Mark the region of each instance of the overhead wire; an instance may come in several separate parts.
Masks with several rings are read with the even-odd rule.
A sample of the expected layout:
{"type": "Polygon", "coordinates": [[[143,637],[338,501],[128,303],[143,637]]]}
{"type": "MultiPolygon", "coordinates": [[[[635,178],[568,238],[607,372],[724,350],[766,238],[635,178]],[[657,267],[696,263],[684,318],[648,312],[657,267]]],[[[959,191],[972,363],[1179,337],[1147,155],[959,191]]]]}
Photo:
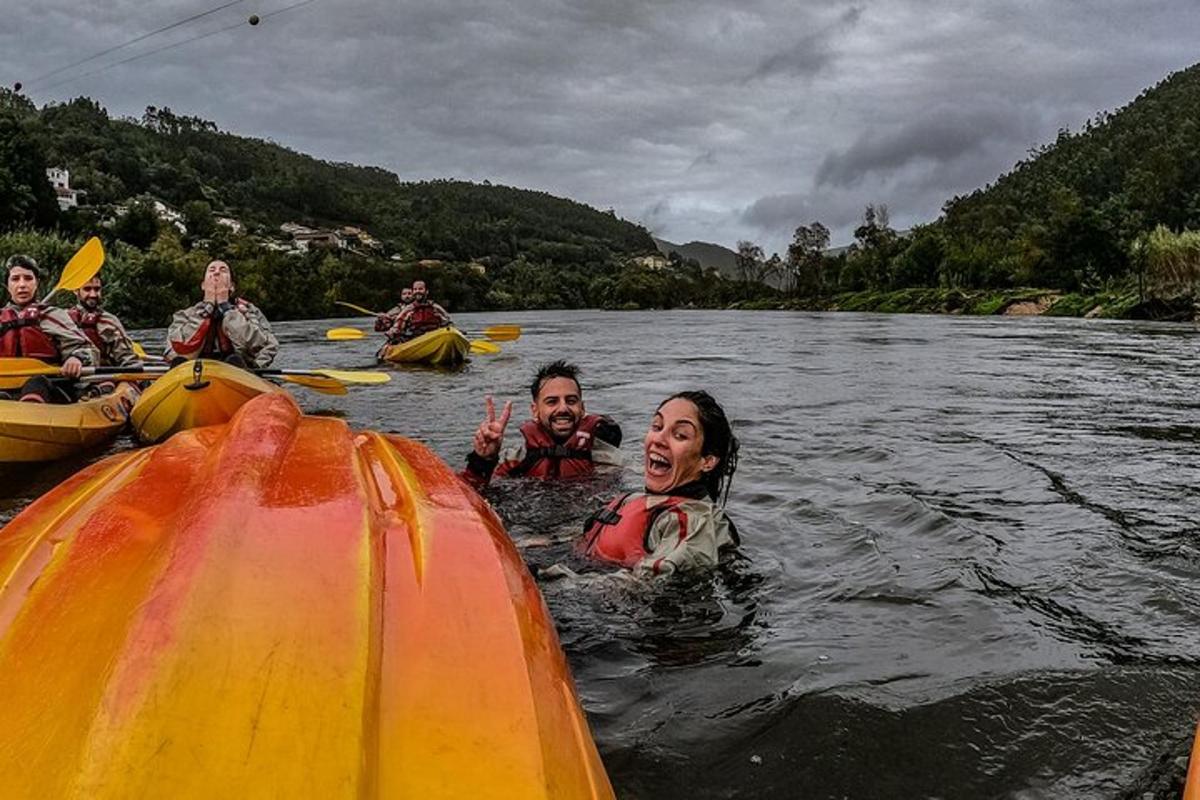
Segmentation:
{"type": "Polygon", "coordinates": [[[234,5],[244,2],[244,0],[231,0],[206,11],[195,14],[149,32],[140,35],[123,43],[105,49],[84,58],[31,79],[29,83],[34,84],[110,54],[118,51],[155,36],[209,16],[234,5]]]}
{"type": "MultiPolygon", "coordinates": [[[[100,67],[80,74],[68,77],[41,88],[41,91],[48,91],[54,88],[101,73],[113,68],[155,55],[162,52],[230,31],[248,24],[254,25],[258,23],[240,19],[237,23],[200,34],[147,51],[100,67]]],[[[301,0],[285,7],[257,16],[259,21],[317,2],[317,0],[301,0]]],[[[223,8],[235,3],[227,3],[223,8]]]]}

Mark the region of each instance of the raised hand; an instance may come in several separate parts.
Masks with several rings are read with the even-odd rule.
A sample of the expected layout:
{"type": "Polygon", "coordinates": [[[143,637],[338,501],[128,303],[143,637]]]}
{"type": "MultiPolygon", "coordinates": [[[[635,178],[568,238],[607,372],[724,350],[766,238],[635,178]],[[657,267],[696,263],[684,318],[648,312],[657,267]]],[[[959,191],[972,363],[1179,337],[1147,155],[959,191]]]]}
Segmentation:
{"type": "Polygon", "coordinates": [[[479,426],[474,437],[474,451],[480,457],[490,459],[498,456],[503,442],[505,430],[511,416],[513,405],[512,401],[507,401],[504,406],[499,418],[497,418],[494,402],[492,396],[488,395],[485,400],[486,410],[485,420],[479,426]]]}

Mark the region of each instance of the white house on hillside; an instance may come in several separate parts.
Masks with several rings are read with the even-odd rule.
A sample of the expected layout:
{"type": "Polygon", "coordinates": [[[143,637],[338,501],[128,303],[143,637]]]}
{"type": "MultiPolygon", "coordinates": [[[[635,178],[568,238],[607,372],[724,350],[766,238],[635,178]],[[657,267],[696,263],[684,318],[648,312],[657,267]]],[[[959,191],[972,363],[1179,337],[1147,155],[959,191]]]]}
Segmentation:
{"type": "Polygon", "coordinates": [[[69,172],[66,168],[51,167],[46,170],[47,177],[55,191],[60,211],[78,207],[78,191],[70,188],[70,177],[69,172]]]}

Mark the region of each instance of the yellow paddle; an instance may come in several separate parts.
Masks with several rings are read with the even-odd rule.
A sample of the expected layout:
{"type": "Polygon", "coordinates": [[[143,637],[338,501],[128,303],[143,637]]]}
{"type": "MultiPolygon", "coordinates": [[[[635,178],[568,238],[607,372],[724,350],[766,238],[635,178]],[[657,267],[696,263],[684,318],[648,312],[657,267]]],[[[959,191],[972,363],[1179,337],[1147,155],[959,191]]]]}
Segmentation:
{"type": "Polygon", "coordinates": [[[381,316],[382,312],[373,311],[358,305],[344,301],[334,301],[335,303],[367,315],[376,316],[381,316]]]}
{"type": "Polygon", "coordinates": [[[340,341],[357,340],[366,338],[367,334],[363,331],[355,328],[344,327],[331,329],[326,332],[326,336],[327,340],[340,341]]]}
{"type": "Polygon", "coordinates": [[[501,353],[501,348],[497,345],[485,340],[480,339],[478,340],[471,340],[470,345],[470,353],[478,355],[491,355],[501,353]]]}
{"type": "Polygon", "coordinates": [[[76,291],[95,276],[103,265],[105,258],[105,254],[101,241],[96,237],[92,237],[75,253],[65,266],[57,283],[43,299],[44,304],[60,290],[76,291]]]}

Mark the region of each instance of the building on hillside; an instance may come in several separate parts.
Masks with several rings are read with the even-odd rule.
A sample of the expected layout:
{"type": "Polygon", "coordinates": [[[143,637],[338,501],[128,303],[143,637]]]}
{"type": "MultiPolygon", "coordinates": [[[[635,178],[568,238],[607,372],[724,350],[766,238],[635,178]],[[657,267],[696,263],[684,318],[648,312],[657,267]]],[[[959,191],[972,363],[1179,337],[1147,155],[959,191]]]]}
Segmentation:
{"type": "Polygon", "coordinates": [[[444,263],[442,260],[432,259],[423,259],[418,261],[417,262],[417,266],[423,269],[436,269],[442,267],[444,263]]]}
{"type": "Polygon", "coordinates": [[[178,211],[168,206],[160,200],[153,199],[151,204],[158,219],[173,226],[178,230],[180,234],[187,235],[187,228],[183,221],[183,215],[178,211]]]}
{"type": "Polygon", "coordinates": [[[313,249],[344,250],[347,246],[346,242],[337,231],[323,230],[310,230],[306,232],[293,234],[293,240],[298,250],[307,252],[313,249]]]}
{"type": "Polygon", "coordinates": [[[634,258],[633,262],[643,268],[655,271],[665,269],[670,263],[668,258],[661,254],[652,254],[634,258]]]}
{"type": "Polygon", "coordinates": [[[83,192],[70,188],[70,173],[66,168],[52,167],[46,170],[47,177],[55,191],[59,208],[64,211],[78,206],[78,198],[83,192]]]}
{"type": "Polygon", "coordinates": [[[299,233],[307,233],[312,232],[313,229],[293,222],[288,222],[281,225],[279,229],[285,235],[291,237],[299,233]]]}
{"type": "Polygon", "coordinates": [[[238,220],[228,217],[219,216],[214,219],[215,223],[227,229],[235,234],[240,234],[244,233],[245,229],[244,225],[238,220]]]}
{"type": "Polygon", "coordinates": [[[480,275],[486,275],[487,270],[486,265],[478,261],[472,261],[466,266],[473,272],[480,275]]]}

